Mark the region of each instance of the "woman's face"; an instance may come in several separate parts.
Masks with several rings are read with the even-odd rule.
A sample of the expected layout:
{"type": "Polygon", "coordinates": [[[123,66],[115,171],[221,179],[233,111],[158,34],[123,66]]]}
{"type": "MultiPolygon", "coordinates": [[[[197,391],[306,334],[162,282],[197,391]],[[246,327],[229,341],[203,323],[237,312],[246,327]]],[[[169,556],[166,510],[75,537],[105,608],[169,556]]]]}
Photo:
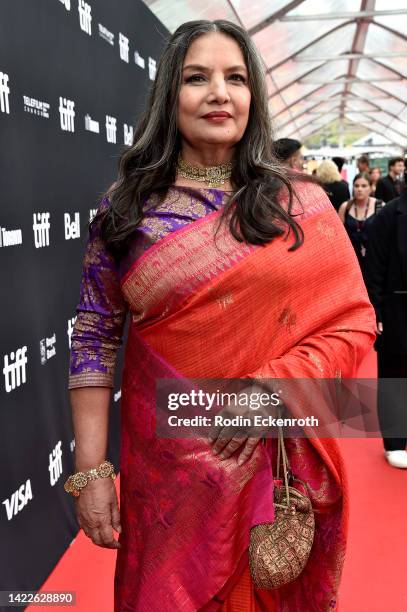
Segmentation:
{"type": "Polygon", "coordinates": [[[354,192],[354,197],[357,199],[365,199],[369,196],[371,188],[370,183],[365,179],[360,178],[356,180],[353,186],[354,192]]]}
{"type": "Polygon", "coordinates": [[[235,40],[223,34],[217,33],[209,33],[201,36],[192,42],[184,59],[182,82],[178,102],[178,128],[183,138],[194,148],[207,145],[220,145],[232,147],[242,138],[248,123],[251,95],[248,85],[248,72],[241,49],[235,40]]]}
{"type": "Polygon", "coordinates": [[[371,178],[373,182],[377,182],[381,175],[380,169],[379,168],[375,168],[371,170],[371,178]]]}

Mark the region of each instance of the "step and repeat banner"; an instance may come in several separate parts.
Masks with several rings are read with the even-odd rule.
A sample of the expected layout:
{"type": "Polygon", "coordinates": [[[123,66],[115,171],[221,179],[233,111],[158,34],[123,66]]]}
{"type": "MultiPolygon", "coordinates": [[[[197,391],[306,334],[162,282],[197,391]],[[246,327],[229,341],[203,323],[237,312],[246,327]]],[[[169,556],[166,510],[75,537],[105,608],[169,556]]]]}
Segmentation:
{"type": "MultiPolygon", "coordinates": [[[[140,0],[15,0],[0,3],[0,164],[1,186],[0,232],[1,303],[0,465],[0,590],[35,590],[41,586],[77,533],[73,501],[63,490],[63,482],[73,470],[73,452],[75,447],[67,387],[70,340],[78,300],[82,259],[89,221],[95,213],[102,192],[115,180],[120,153],[132,143],[133,129],[155,76],[156,64],[168,35],[164,27],[140,0]]],[[[119,361],[111,409],[111,434],[109,455],[118,467],[120,387],[120,365],[119,361]]]]}

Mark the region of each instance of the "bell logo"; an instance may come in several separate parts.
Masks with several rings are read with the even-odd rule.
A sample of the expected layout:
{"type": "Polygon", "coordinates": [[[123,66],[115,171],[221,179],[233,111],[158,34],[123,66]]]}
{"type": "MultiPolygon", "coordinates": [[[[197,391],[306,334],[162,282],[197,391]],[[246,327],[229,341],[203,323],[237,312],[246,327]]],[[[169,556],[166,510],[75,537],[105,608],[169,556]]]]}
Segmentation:
{"type": "Polygon", "coordinates": [[[62,465],[62,456],[61,441],[58,442],[52,451],[49,455],[49,464],[48,469],[50,473],[50,481],[51,487],[55,485],[59,479],[61,475],[63,470],[62,465]]]}
{"type": "Polygon", "coordinates": [[[50,214],[49,212],[44,212],[40,213],[33,213],[33,222],[34,242],[35,248],[41,248],[49,245],[50,214]]]}
{"type": "Polygon", "coordinates": [[[64,213],[65,236],[65,240],[75,239],[80,237],[80,216],[79,211],[75,213],[74,221],[71,221],[71,217],[69,213],[64,213]]]}
{"type": "Polygon", "coordinates": [[[107,142],[111,143],[116,144],[116,133],[117,129],[116,125],[117,121],[115,117],[110,116],[106,115],[106,125],[105,123],[106,130],[106,134],[107,142]]]}
{"type": "Polygon", "coordinates": [[[128,63],[129,63],[129,39],[120,32],[119,35],[119,42],[120,58],[124,61],[128,63]]]}
{"type": "Polygon", "coordinates": [[[156,71],[156,60],[152,59],[154,58],[149,57],[148,60],[148,64],[149,76],[150,80],[154,80],[155,79],[156,71]]]}
{"type": "Polygon", "coordinates": [[[124,126],[124,144],[128,146],[132,146],[133,136],[133,128],[132,126],[125,123],[124,126]]]}
{"type": "Polygon", "coordinates": [[[10,497],[2,502],[4,504],[7,514],[7,518],[9,521],[24,508],[31,499],[33,499],[32,489],[30,479],[26,479],[28,480],[20,486],[10,497]]]}
{"type": "Polygon", "coordinates": [[[25,383],[26,383],[26,365],[28,361],[27,356],[27,346],[24,346],[9,354],[4,356],[4,364],[3,371],[5,383],[5,391],[8,393],[25,383]]]}
{"type": "Polygon", "coordinates": [[[83,31],[90,35],[92,34],[91,23],[92,23],[91,6],[83,0],[78,0],[78,6],[80,26],[83,31]]]}
{"type": "Polygon", "coordinates": [[[9,75],[0,71],[0,108],[2,113],[10,114],[9,101],[10,89],[8,85],[9,79],[9,75]]]}
{"type": "Polygon", "coordinates": [[[60,96],[59,99],[60,126],[63,131],[74,132],[75,102],[71,100],[64,98],[60,96]]]}

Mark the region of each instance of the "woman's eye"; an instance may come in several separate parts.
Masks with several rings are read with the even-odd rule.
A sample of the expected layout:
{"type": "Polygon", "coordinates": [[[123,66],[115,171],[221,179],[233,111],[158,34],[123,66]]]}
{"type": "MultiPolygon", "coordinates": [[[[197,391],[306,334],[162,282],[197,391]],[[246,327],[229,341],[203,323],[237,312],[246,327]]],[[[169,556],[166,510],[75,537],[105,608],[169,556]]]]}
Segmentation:
{"type": "Polygon", "coordinates": [[[191,75],[186,79],[186,83],[195,82],[202,82],[204,79],[205,78],[201,75],[191,75]]]}
{"type": "Polygon", "coordinates": [[[237,80],[240,81],[244,83],[246,82],[246,78],[241,74],[237,73],[233,74],[229,77],[233,80],[237,80]]]}

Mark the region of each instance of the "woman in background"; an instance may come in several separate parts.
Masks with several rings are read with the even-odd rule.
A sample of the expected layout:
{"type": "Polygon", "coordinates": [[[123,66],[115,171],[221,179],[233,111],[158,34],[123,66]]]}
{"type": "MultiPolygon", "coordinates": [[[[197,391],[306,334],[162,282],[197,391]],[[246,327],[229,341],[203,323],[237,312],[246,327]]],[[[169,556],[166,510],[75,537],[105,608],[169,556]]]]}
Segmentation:
{"type": "Polygon", "coordinates": [[[363,276],[365,279],[366,253],[368,244],[370,227],[375,216],[379,211],[383,205],[382,201],[376,199],[370,195],[371,189],[371,177],[369,173],[360,173],[355,176],[353,183],[353,198],[343,203],[340,207],[338,212],[351,241],[359,262],[363,276]]]}
{"type": "Polygon", "coordinates": [[[381,177],[381,169],[378,167],[373,167],[370,172],[371,184],[371,190],[370,195],[373,196],[375,195],[376,187],[378,181],[381,177]]]}
{"type": "Polygon", "coordinates": [[[337,166],[333,161],[325,160],[318,166],[316,174],[323,186],[331,202],[336,210],[338,210],[341,204],[350,197],[348,183],[342,179],[337,166]]]}

